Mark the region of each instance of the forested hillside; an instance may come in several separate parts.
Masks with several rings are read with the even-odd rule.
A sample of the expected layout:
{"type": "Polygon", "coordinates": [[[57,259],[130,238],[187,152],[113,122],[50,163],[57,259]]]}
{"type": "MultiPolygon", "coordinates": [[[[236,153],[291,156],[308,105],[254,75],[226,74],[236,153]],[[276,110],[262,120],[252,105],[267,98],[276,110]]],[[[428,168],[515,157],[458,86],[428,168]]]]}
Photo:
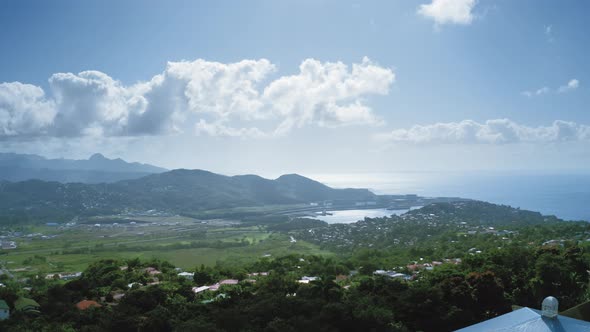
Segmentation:
{"type": "Polygon", "coordinates": [[[586,248],[575,245],[563,247],[530,247],[512,246],[465,258],[460,264],[444,264],[430,271],[425,270],[413,281],[376,275],[362,266],[380,264],[376,260],[328,259],[312,256],[289,256],[271,260],[263,259],[246,267],[224,268],[195,267],[193,277],[186,279],[168,262],[131,260],[127,261],[108,260],[96,262],[77,279],[65,282],[43,278],[27,280],[30,291],[24,290],[10,280],[2,279],[8,286],[0,289],[0,295],[13,309],[18,297],[34,298],[40,305],[40,315],[16,311],[8,321],[0,322],[0,330],[8,331],[282,331],[449,331],[509,312],[513,303],[538,308],[544,296],[553,295],[559,299],[561,308],[565,309],[588,299],[588,275],[585,271],[590,267],[586,248]],[[221,281],[218,289],[195,292],[197,286],[209,285],[221,281]],[[313,280],[302,283],[304,276],[313,276],[313,280]],[[80,308],[82,302],[93,306],[80,308]]]}
{"type": "Polygon", "coordinates": [[[235,176],[225,176],[201,170],[176,170],[168,172],[149,175],[138,179],[121,181],[114,183],[92,184],[48,182],[37,180],[32,180],[21,182],[0,182],[0,216],[11,217],[28,216],[49,219],[59,216],[93,215],[115,213],[133,210],[158,210],[176,213],[189,213],[201,210],[264,205],[305,203],[321,201],[342,201],[352,204],[356,201],[376,200],[377,196],[365,189],[334,189],[312,180],[298,175],[284,175],[275,180],[266,179],[255,175],[235,176]]]}

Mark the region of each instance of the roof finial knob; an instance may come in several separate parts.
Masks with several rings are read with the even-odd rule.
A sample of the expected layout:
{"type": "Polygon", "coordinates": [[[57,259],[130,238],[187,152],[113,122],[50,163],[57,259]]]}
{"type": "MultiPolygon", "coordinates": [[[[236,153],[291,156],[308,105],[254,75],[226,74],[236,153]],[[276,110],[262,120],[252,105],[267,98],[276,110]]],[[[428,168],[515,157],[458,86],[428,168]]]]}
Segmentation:
{"type": "Polygon", "coordinates": [[[558,301],[555,297],[549,296],[543,300],[542,305],[542,316],[545,317],[549,318],[553,318],[557,317],[558,313],[558,301]]]}

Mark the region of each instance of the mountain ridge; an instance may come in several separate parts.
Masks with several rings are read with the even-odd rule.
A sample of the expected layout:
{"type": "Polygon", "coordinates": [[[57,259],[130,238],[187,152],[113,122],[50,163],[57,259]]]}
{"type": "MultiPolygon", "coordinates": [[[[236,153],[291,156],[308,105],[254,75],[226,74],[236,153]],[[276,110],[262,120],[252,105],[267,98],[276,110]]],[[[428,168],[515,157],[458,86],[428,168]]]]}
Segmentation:
{"type": "Polygon", "coordinates": [[[0,179],[15,182],[33,179],[38,179],[46,181],[57,181],[63,183],[77,182],[88,183],[116,182],[121,180],[139,178],[149,174],[165,172],[167,169],[147,164],[135,162],[127,162],[120,158],[110,159],[99,153],[95,153],[87,159],[67,159],[61,158],[55,159],[51,159],[32,154],[4,153],[0,153],[0,179]]]}
{"type": "Polygon", "coordinates": [[[335,189],[299,175],[268,179],[255,175],[226,176],[203,170],[178,169],[161,173],[151,174],[135,179],[128,179],[110,183],[89,184],[81,183],[62,183],[54,181],[32,180],[18,182],[0,181],[0,214],[4,215],[18,213],[37,216],[54,215],[60,212],[73,215],[86,214],[119,213],[129,210],[156,210],[178,213],[188,213],[202,210],[280,204],[294,204],[324,201],[345,201],[352,204],[356,201],[376,200],[378,196],[367,189],[335,189]]]}

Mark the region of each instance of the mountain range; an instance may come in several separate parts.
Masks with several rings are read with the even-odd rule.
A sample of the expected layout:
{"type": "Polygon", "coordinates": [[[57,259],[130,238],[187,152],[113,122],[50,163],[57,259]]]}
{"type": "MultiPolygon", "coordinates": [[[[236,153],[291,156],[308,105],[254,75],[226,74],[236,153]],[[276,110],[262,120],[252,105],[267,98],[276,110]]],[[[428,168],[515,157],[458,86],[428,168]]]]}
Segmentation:
{"type": "Polygon", "coordinates": [[[237,207],[305,203],[330,200],[345,202],[352,205],[356,201],[376,200],[378,196],[366,189],[334,189],[315,181],[296,174],[283,175],[276,179],[266,179],[256,175],[225,176],[202,170],[191,170],[179,169],[161,173],[152,174],[136,179],[123,180],[111,183],[90,184],[86,183],[62,183],[54,181],[30,180],[18,182],[0,181],[0,216],[22,215],[45,218],[59,216],[110,214],[133,210],[137,211],[154,210],[182,213],[237,207]]]}
{"type": "Polygon", "coordinates": [[[34,179],[67,183],[79,182],[80,183],[110,183],[122,180],[133,179],[139,178],[150,174],[159,173],[167,171],[166,169],[148,164],[136,163],[130,163],[118,158],[116,159],[109,159],[101,154],[97,153],[86,160],[58,159],[48,159],[41,156],[30,154],[0,153],[0,180],[13,181],[22,181],[34,179]]]}

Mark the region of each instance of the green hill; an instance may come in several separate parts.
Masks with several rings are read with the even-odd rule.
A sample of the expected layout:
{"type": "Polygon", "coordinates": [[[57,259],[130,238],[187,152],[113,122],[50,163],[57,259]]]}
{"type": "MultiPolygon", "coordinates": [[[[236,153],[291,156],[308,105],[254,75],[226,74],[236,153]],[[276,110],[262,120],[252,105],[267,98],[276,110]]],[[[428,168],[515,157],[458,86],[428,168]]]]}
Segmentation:
{"type": "Polygon", "coordinates": [[[86,215],[121,212],[127,210],[158,210],[179,213],[210,209],[279,204],[290,204],[326,201],[352,202],[356,201],[375,200],[377,196],[367,189],[334,189],[299,175],[284,175],[275,180],[267,179],[254,175],[226,176],[202,170],[191,170],[179,169],[172,171],[150,175],[137,179],[120,181],[113,183],[92,184],[47,182],[38,180],[32,180],[21,182],[0,182],[0,215],[8,216],[21,215],[54,218],[61,215],[86,215]]]}

